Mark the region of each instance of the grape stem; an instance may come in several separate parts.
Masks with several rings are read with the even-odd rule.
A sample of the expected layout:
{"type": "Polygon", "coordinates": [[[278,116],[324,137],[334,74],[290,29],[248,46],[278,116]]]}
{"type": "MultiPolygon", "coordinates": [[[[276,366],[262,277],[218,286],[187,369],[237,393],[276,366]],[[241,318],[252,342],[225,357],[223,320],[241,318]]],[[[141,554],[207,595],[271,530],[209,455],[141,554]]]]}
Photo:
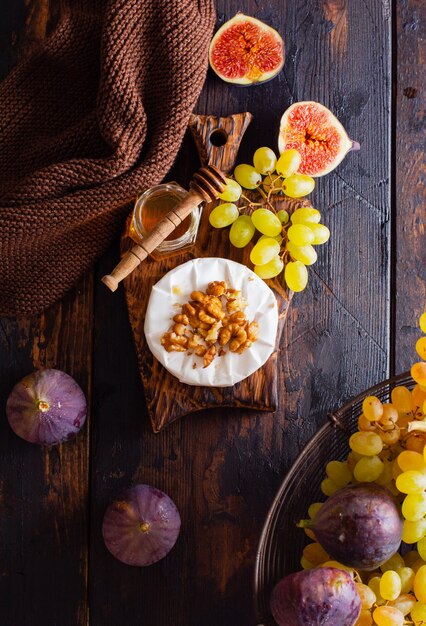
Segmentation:
{"type": "Polygon", "coordinates": [[[301,519],[296,525],[297,527],[302,528],[312,528],[314,525],[314,520],[310,519],[301,519]]]}

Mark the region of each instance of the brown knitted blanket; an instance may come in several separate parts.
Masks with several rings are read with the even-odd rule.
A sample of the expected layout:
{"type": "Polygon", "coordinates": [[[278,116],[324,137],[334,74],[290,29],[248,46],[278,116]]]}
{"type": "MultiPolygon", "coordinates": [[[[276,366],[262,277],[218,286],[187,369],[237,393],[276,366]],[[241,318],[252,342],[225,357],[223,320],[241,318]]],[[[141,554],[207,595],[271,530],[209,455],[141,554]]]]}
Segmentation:
{"type": "Polygon", "coordinates": [[[202,88],[207,66],[207,50],[214,22],[213,0],[72,0],[62,20],[41,51],[15,68],[0,86],[0,315],[34,314],[42,310],[65,294],[105,250],[118,232],[129,207],[126,201],[148,187],[160,182],[173,162],[185,131],[190,113],[202,88]]]}

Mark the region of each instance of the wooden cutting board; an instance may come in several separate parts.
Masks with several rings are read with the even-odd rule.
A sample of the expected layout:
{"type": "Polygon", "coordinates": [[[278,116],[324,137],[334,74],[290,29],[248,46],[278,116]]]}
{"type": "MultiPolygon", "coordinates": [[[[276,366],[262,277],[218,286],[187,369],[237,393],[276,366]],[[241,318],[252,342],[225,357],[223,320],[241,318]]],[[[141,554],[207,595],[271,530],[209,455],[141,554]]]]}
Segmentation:
{"type": "MultiPolygon", "coordinates": [[[[241,382],[228,388],[195,387],[181,383],[164,368],[153,356],[147,347],[143,330],[146,309],[152,286],[168,271],[182,263],[196,257],[224,257],[250,266],[249,257],[251,245],[242,250],[235,248],[230,244],[228,235],[229,229],[217,230],[209,225],[208,216],[216,202],[204,207],[197,239],[192,248],[160,260],[148,258],[124,281],[129,317],[134,337],[140,371],[147,404],[154,432],[158,432],[168,424],[183,416],[203,409],[224,406],[238,407],[260,411],[272,412],[276,410],[278,395],[276,369],[279,343],[292,294],[287,292],[278,279],[268,281],[278,300],[279,320],[276,344],[277,349],[262,368],[241,382]]],[[[230,173],[235,165],[240,142],[252,117],[249,112],[225,117],[192,115],[189,126],[202,164],[212,163],[226,173],[230,173]]],[[[125,252],[134,243],[128,237],[130,218],[121,238],[121,253],[125,252]]],[[[287,206],[290,201],[280,198],[274,202],[278,210],[287,206]]]]}

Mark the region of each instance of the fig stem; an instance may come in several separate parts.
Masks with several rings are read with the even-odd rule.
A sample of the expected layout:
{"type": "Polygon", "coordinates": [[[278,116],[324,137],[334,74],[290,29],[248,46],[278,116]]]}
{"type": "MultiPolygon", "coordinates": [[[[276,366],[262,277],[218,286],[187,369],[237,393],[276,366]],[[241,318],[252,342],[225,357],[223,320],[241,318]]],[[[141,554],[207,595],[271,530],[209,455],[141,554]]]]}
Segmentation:
{"type": "Polygon", "coordinates": [[[43,413],[48,411],[50,407],[48,403],[46,401],[42,400],[38,400],[37,403],[37,407],[39,411],[43,412],[43,413]]]}
{"type": "Polygon", "coordinates": [[[352,145],[349,151],[357,151],[361,149],[360,143],[356,141],[352,140],[352,145]]]}
{"type": "Polygon", "coordinates": [[[144,521],[140,523],[139,526],[140,531],[144,533],[148,532],[150,528],[150,524],[147,522],[144,521]]]}
{"type": "Polygon", "coordinates": [[[301,519],[296,525],[297,527],[302,528],[312,528],[314,525],[314,521],[311,519],[301,519]]]}

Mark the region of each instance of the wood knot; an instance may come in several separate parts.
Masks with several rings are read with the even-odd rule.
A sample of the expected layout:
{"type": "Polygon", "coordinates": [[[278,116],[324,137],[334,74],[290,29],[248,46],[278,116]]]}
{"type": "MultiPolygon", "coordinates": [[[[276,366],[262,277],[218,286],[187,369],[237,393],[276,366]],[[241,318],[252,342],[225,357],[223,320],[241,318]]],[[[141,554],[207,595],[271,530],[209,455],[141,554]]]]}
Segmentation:
{"type": "Polygon", "coordinates": [[[405,96],[409,99],[412,99],[416,97],[418,92],[416,88],[412,87],[406,87],[403,92],[405,96]]]}

